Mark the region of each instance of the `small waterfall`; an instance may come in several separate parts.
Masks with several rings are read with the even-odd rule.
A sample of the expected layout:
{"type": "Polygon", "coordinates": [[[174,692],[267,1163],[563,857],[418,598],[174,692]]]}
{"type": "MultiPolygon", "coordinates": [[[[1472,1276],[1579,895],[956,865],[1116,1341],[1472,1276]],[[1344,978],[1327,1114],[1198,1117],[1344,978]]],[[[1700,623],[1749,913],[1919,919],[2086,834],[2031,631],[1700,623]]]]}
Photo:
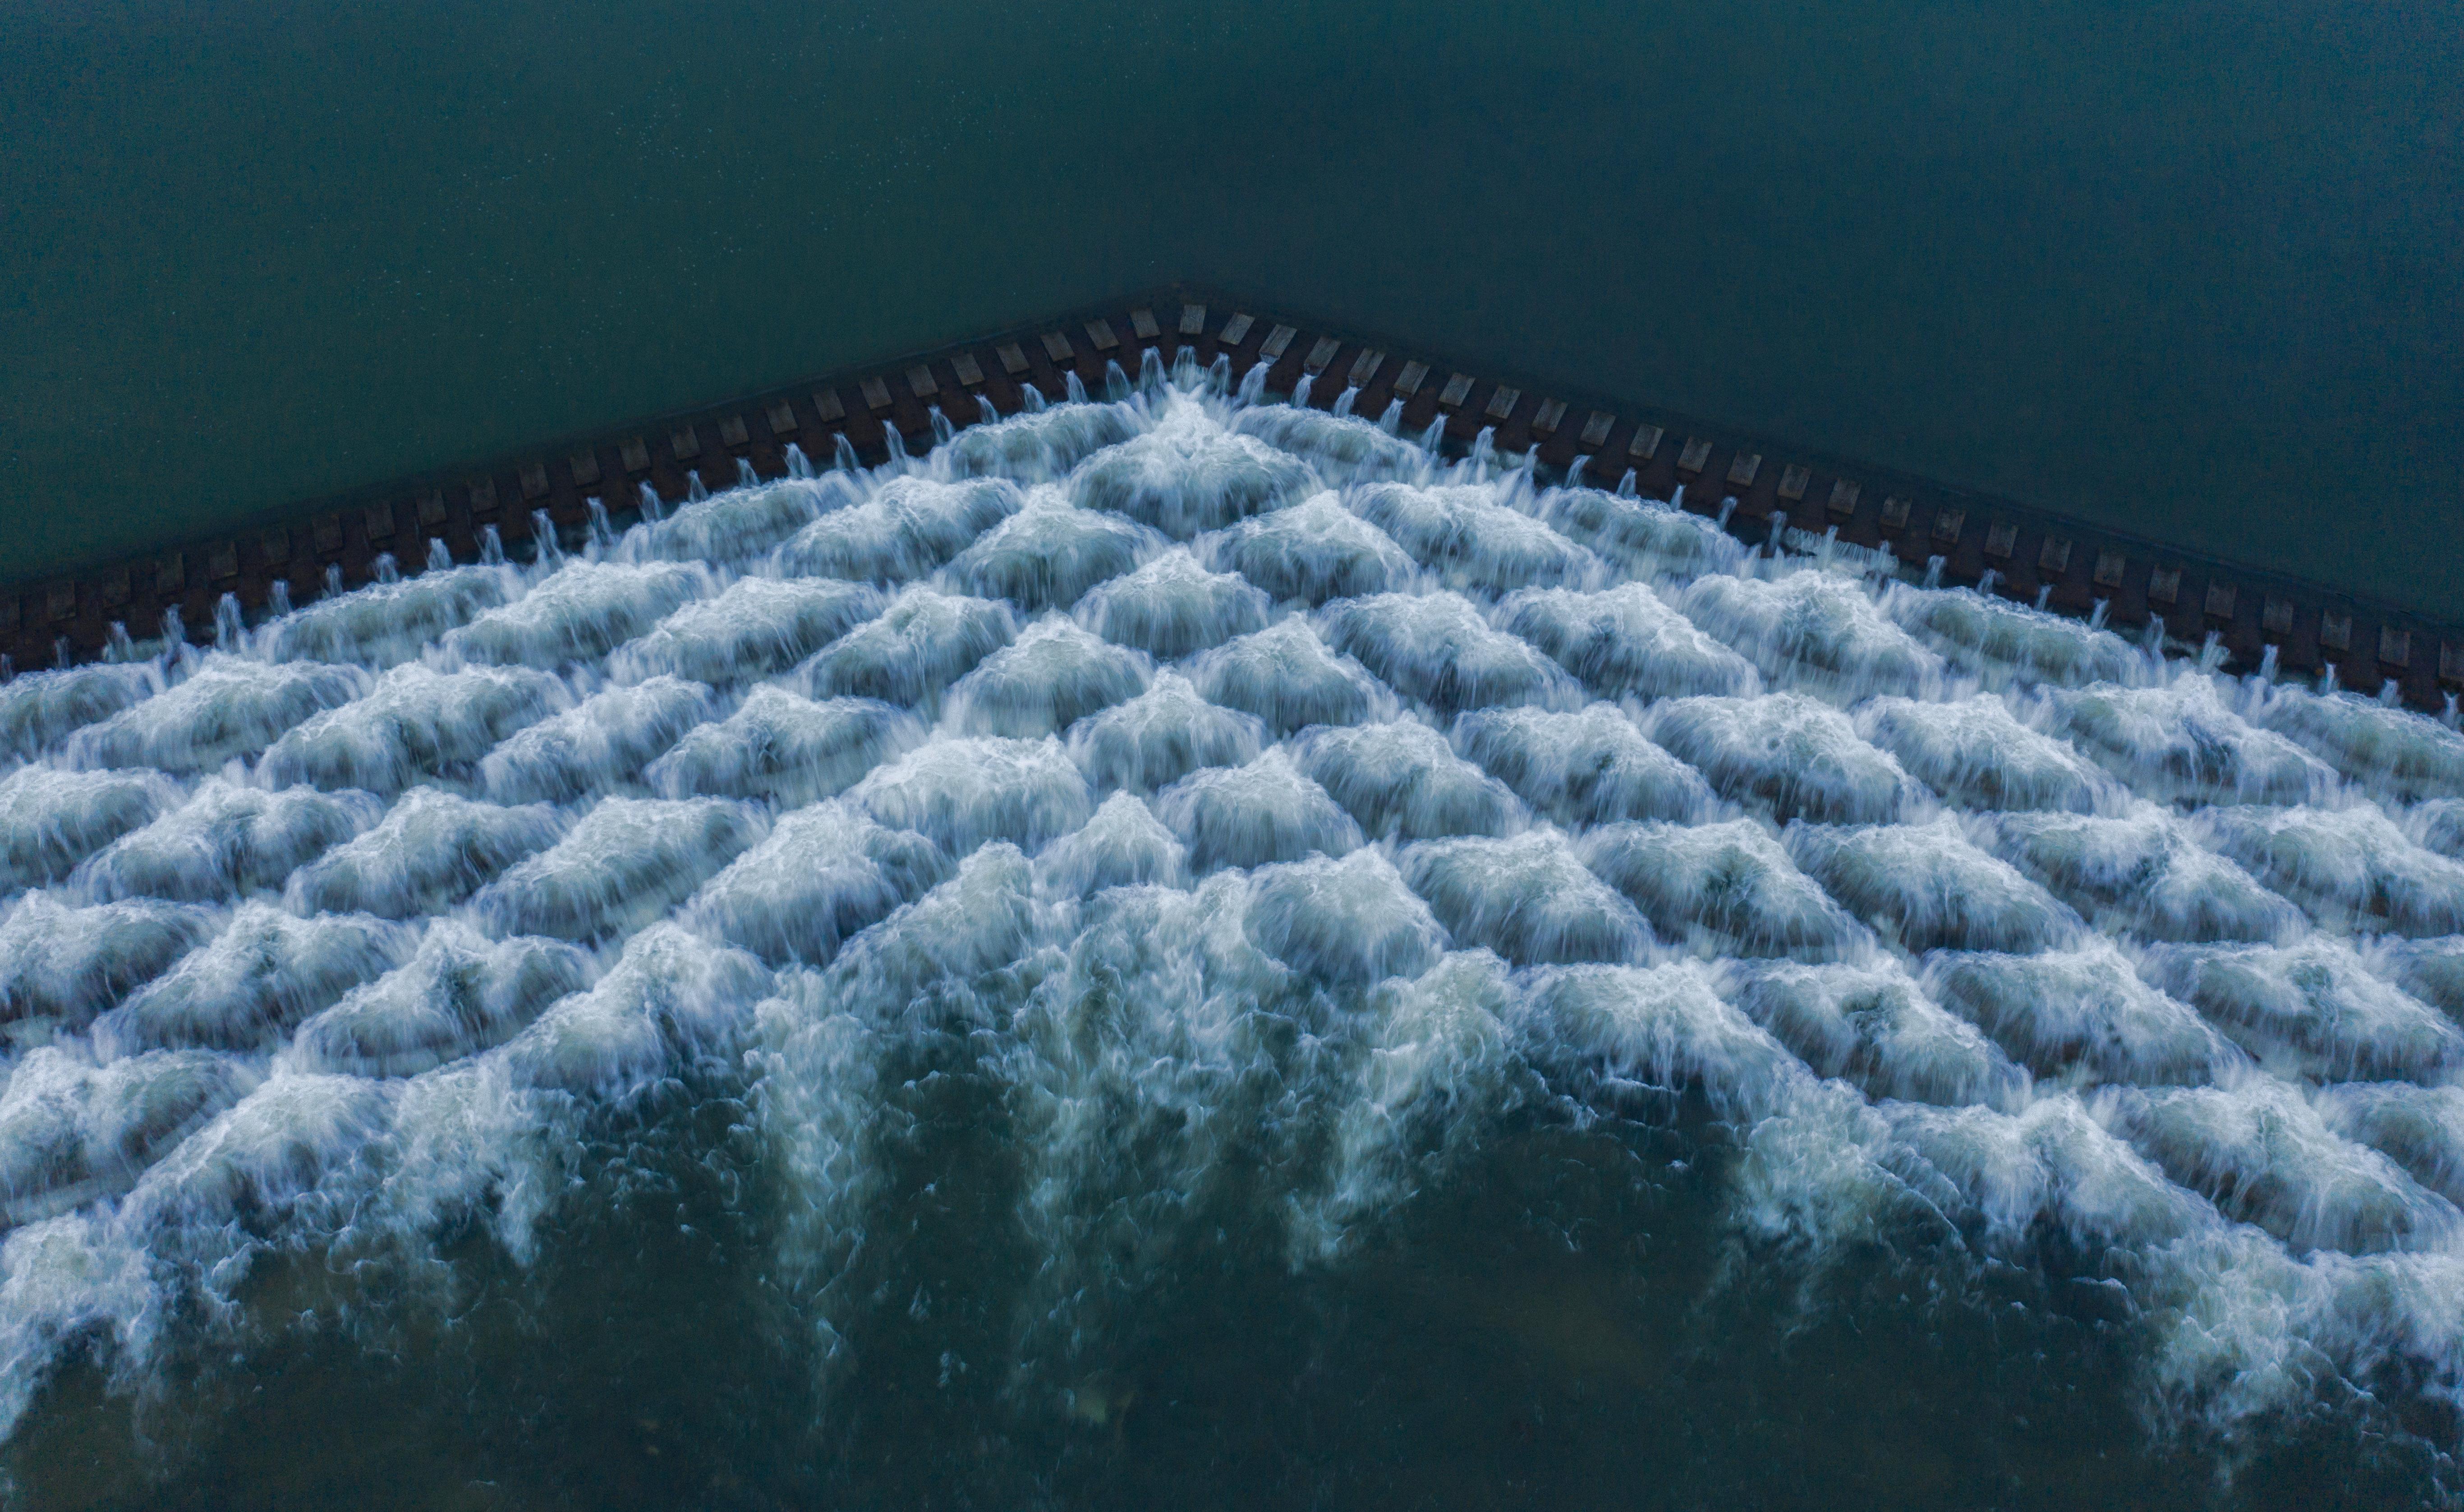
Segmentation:
{"type": "MultiPolygon", "coordinates": [[[[1589,455],[1577,455],[1568,469],[1564,486],[1570,489],[1576,489],[1584,487],[1584,475],[1592,459],[1589,455]]],[[[1532,449],[1536,456],[1537,447],[1532,449]]]]}
{"type": "Polygon", "coordinates": [[[1242,380],[1236,397],[1236,402],[1243,406],[1253,406],[1263,402],[1268,365],[1261,361],[1251,366],[1242,380]]]}
{"type": "Polygon", "coordinates": [[[2106,625],[2110,605],[2110,598],[2099,598],[2094,601],[2088,624],[2091,630],[2101,630],[2106,625]]]}
{"type": "Polygon", "coordinates": [[[323,595],[328,598],[339,596],[344,592],[344,584],[341,567],[339,563],[328,563],[323,574],[323,595]]]}
{"type": "Polygon", "coordinates": [[[1684,509],[1684,501],[1685,486],[1681,482],[1674,489],[1670,502],[1672,508],[1681,511],[1684,509]]]}
{"type": "Polygon", "coordinates": [[[269,591],[269,614],[275,617],[287,616],[293,612],[290,582],[287,578],[277,578],[271,583],[269,591]]]}
{"type": "MultiPolygon", "coordinates": [[[[2451,728],[2457,728],[2459,724],[2458,695],[2453,691],[2444,694],[2444,707],[2440,716],[2442,722],[2451,728]]],[[[4,679],[9,674],[5,668],[5,658],[0,658],[0,679],[4,679]]]]}
{"type": "Polygon", "coordinates": [[[1171,380],[1173,386],[1187,391],[1193,391],[1206,381],[1204,373],[1198,366],[1194,348],[1184,346],[1177,349],[1173,362],[1171,380]]]}
{"type": "Polygon", "coordinates": [[[55,638],[54,646],[55,665],[58,669],[68,669],[73,664],[73,652],[70,639],[65,635],[59,635],[55,638]]]}
{"type": "Polygon", "coordinates": [[[834,438],[833,466],[836,470],[846,472],[861,471],[861,463],[852,442],[845,432],[840,432],[834,438]]]}
{"type": "Polygon", "coordinates": [[[2277,674],[2279,651],[2278,645],[2269,643],[2263,649],[2261,662],[2256,674],[2258,680],[2262,686],[2273,685],[2277,674]]]}
{"type": "Polygon", "coordinates": [[[1082,404],[1089,402],[1089,396],[1076,370],[1072,368],[1064,371],[1065,400],[1069,403],[1082,404]]]}
{"type": "Polygon", "coordinates": [[[1419,445],[1435,459],[1441,456],[1447,419],[1441,414],[1432,420],[1419,438],[1419,445]]]}
{"type": "Polygon", "coordinates": [[[711,495],[698,470],[691,470],[688,473],[687,504],[696,503],[706,501],[711,495]]]}
{"type": "Polygon", "coordinates": [[[1502,486],[1496,501],[1509,508],[1527,510],[1536,491],[1537,448],[1533,448],[1518,458],[1509,456],[1505,459],[1500,480],[1502,486]]]}
{"type": "Polygon", "coordinates": [[[737,482],[738,487],[751,487],[758,486],[761,480],[749,458],[738,458],[736,463],[737,475],[737,482]]]}
{"type": "Polygon", "coordinates": [[[450,550],[442,538],[431,537],[429,541],[426,564],[428,570],[434,571],[446,570],[453,567],[453,559],[450,550]]]}
{"type": "Polygon", "coordinates": [[[247,639],[241,605],[235,592],[224,592],[217,601],[215,616],[215,642],[217,649],[226,653],[236,653],[246,648],[247,639]]]}
{"type": "MultiPolygon", "coordinates": [[[[907,448],[904,434],[893,424],[885,424],[882,428],[891,467],[899,471],[907,471],[913,459],[907,448]]],[[[848,450],[852,454],[851,444],[848,450]]]]}
{"type": "Polygon", "coordinates": [[[1788,515],[1786,511],[1773,510],[1768,519],[1767,541],[1771,559],[1776,561],[1785,554],[1788,515]]]}
{"type": "Polygon", "coordinates": [[[121,663],[136,660],[134,645],[123,622],[114,621],[108,626],[103,659],[107,662],[121,663]]]}
{"type": "Polygon", "coordinates": [[[1617,486],[1616,493],[1619,498],[1634,499],[1639,498],[1639,477],[1637,470],[1630,468],[1624,471],[1617,486]]]}
{"type": "Polygon", "coordinates": [[[179,606],[173,605],[164,609],[161,621],[161,640],[166,653],[174,653],[187,645],[187,634],[179,606]]]}
{"type": "Polygon", "coordinates": [[[955,439],[956,427],[937,404],[929,406],[928,416],[935,448],[946,444],[955,439]]]}
{"type": "Polygon", "coordinates": [[[378,554],[371,564],[373,581],[381,584],[400,583],[402,577],[397,560],[391,552],[378,554]]]}
{"type": "Polygon", "coordinates": [[[587,528],[588,551],[595,556],[603,556],[614,548],[617,538],[610,518],[600,499],[593,497],[587,500],[588,519],[587,528]]]}
{"type": "Polygon", "coordinates": [[[1294,385],[1290,402],[1296,407],[1309,407],[1315,375],[1304,372],[1294,385]]]}
{"type": "Polygon", "coordinates": [[[1108,360],[1105,369],[1104,385],[1107,401],[1113,403],[1124,403],[1131,398],[1133,391],[1127,374],[1116,360],[1108,360]]]}
{"type": "Polygon", "coordinates": [[[2000,579],[1998,570],[1988,568],[1981,574],[1975,590],[1980,596],[1991,597],[1994,595],[2000,579]]]}
{"type": "Polygon", "coordinates": [[[2222,665],[2225,655],[2220,633],[2211,629],[2204,635],[2197,664],[2202,673],[2212,673],[2222,665]]]}
{"type": "Polygon", "coordinates": [[[1028,383],[1020,386],[1022,412],[1031,414],[1043,413],[1048,407],[1046,399],[1038,385],[1028,383]]]}
{"type": "Polygon", "coordinates": [[[2392,678],[2387,678],[2383,682],[2377,700],[2383,705],[2389,707],[2398,707],[2401,703],[2401,690],[2398,681],[2392,678]]]}
{"type": "Polygon", "coordinates": [[[1876,548],[1873,559],[1875,575],[1879,582],[1885,582],[1897,577],[1900,565],[1893,545],[1886,539],[1876,548]]]}
{"type": "Polygon", "coordinates": [[[491,523],[481,530],[479,558],[481,564],[488,566],[502,566],[506,560],[503,545],[498,528],[491,523]]]}
{"type": "Polygon", "coordinates": [[[1161,355],[1157,349],[1150,347],[1143,352],[1140,359],[1137,384],[1140,391],[1150,396],[1158,396],[1166,385],[1165,372],[1161,355]]]}
{"type": "Polygon", "coordinates": [[[2040,612],[2048,609],[2054,585],[2050,583],[2040,584],[2035,600],[2034,607],[2040,612]]]}
{"type": "Polygon", "coordinates": [[[1827,528],[1817,549],[1817,559],[1826,565],[1833,560],[1837,547],[1838,529],[1836,524],[1827,528]]]}
{"type": "Polygon", "coordinates": [[[799,445],[792,443],[785,448],[784,458],[789,476],[793,478],[809,480],[817,474],[810,460],[799,445]]]}
{"type": "Polygon", "coordinates": [[[1947,564],[1947,558],[1941,555],[1928,556],[1921,586],[1926,589],[1939,589],[1942,585],[1943,575],[1947,564]]]}
{"type": "Polygon", "coordinates": [[[646,481],[639,488],[639,506],[641,516],[644,520],[655,523],[665,518],[663,504],[656,491],[646,481]]]}
{"type": "Polygon", "coordinates": [[[2322,695],[2331,695],[2339,690],[2338,664],[2330,662],[2323,665],[2319,685],[2319,692],[2322,695]]]}
{"type": "Polygon", "coordinates": [[[1726,530],[1734,515],[1738,501],[1733,495],[1724,498],[1715,515],[1715,525],[1726,530]]]}
{"type": "Polygon", "coordinates": [[[998,423],[1001,417],[996,407],[988,397],[980,394],[976,397],[979,423],[988,425],[998,423]]]}
{"type": "Polygon", "coordinates": [[[535,562],[545,565],[553,569],[563,564],[564,559],[553,522],[545,509],[532,511],[532,536],[535,562]]]}
{"type": "Polygon", "coordinates": [[[2166,638],[2166,624],[2163,616],[2151,616],[2143,637],[2143,647],[2149,658],[2161,667],[2166,638]]]}
{"type": "Polygon", "coordinates": [[[1405,403],[1399,399],[1392,399],[1377,421],[1378,428],[1390,435],[1399,435],[1405,403]]]}
{"type": "Polygon", "coordinates": [[[1231,387],[1229,355],[1219,355],[1206,370],[1205,383],[1209,391],[1220,396],[1229,391],[1231,387]]]}
{"type": "Polygon", "coordinates": [[[1483,483],[1487,480],[1491,465],[1495,458],[1494,427],[1483,427],[1476,435],[1472,448],[1464,465],[1469,480],[1475,483],[1483,483]]]}
{"type": "Polygon", "coordinates": [[[1349,385],[1337,396],[1331,412],[1338,416],[1349,417],[1353,414],[1359,391],[1357,385],[1349,385]]]}

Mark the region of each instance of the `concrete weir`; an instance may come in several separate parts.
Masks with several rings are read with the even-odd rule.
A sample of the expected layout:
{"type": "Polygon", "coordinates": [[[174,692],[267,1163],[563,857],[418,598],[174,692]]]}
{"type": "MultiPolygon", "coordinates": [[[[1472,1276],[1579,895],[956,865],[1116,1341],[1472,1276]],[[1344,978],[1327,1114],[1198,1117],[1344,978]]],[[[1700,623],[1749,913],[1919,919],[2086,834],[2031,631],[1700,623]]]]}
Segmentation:
{"type": "Polygon", "coordinates": [[[220,535],[172,543],[145,557],[45,579],[0,582],[0,642],[9,673],[135,653],[165,632],[207,641],[235,618],[248,625],[331,590],[500,550],[517,559],[537,553],[541,523],[570,546],[587,537],[597,512],[619,528],[644,509],[646,488],[668,507],[737,482],[744,468],[764,480],[788,473],[790,447],[822,468],[847,449],[868,466],[930,445],[935,431],[1019,412],[1031,386],[1049,402],[1067,397],[1070,376],[1100,396],[1111,362],[1134,373],[1144,350],[1228,359],[1233,382],[1374,418],[1399,400],[1405,432],[1418,435],[1441,419],[1448,447],[1530,451],[1543,474],[1616,489],[1630,470],[1637,491],[1718,518],[1743,541],[1799,553],[1846,551],[1913,581],[1961,584],[2144,635],[2229,669],[2321,682],[2453,718],[2453,692],[2464,688],[2464,625],[2443,625],[2362,595],[2228,562],[2003,499],[1750,435],[1651,406],[1527,379],[1205,290],[1174,285],[990,336],[495,459],[284,509],[220,535]]]}

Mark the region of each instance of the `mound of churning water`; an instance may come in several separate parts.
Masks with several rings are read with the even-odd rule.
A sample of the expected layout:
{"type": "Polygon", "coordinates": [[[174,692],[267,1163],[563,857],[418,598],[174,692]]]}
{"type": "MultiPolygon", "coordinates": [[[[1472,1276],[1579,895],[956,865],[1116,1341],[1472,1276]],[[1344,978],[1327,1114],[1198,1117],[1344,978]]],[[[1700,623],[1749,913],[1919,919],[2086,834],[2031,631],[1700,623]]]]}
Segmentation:
{"type": "MultiPolygon", "coordinates": [[[[966,1224],[1000,1237],[973,1370],[1017,1413],[1105,1431],[1137,1400],[1124,1332],[1209,1243],[1268,1249],[1294,1272],[1343,1275],[1486,1170],[1476,1152],[1511,1127],[1643,1125],[1727,1151],[1705,1200],[1734,1260],[1811,1277],[1850,1255],[1924,1256],[1935,1293],[2010,1270],[2102,1298],[2148,1419],[2215,1429],[2343,1402],[2356,1382],[2438,1399],[2464,1377],[2464,739],[2438,724],[2348,697],[2223,681],[2075,625],[1815,561],[1749,555],[1666,504],[1540,482],[1485,450],[1454,465],[1369,422],[1243,404],[1188,372],[969,430],[922,459],[736,490],[576,558],[465,575],[486,592],[345,594],[209,653],[20,677],[0,691],[17,768],[0,780],[0,1429],[21,1433],[67,1353],[158,1400],[207,1350],[355,1316],[351,1278],[535,1271],[611,1188],[584,1175],[664,1123],[754,1171],[759,1250],[734,1262],[825,1382],[848,1373],[869,1316],[926,1316],[926,1290],[863,1269],[941,1175],[917,1170],[921,1087],[954,1085],[997,1150],[965,1176],[966,1224]],[[317,1286],[251,1283],[304,1259],[317,1286]]],[[[1625,1255],[1616,1206],[1567,1227],[1567,1243],[1625,1255]]]]}

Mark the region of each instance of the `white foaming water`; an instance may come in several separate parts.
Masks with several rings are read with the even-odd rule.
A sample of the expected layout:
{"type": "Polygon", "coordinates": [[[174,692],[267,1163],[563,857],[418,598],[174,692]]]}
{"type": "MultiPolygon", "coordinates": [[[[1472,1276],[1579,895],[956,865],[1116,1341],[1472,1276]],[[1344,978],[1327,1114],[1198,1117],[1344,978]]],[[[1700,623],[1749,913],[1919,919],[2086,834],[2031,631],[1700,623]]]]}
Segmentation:
{"type": "Polygon", "coordinates": [[[633,685],[605,688],[568,710],[525,728],[498,745],[479,763],[478,782],[492,800],[503,804],[569,800],[633,777],[650,760],[670,751],[688,731],[705,727],[716,712],[710,688],[662,672],[633,685]]]}
{"type": "Polygon", "coordinates": [[[59,881],[96,850],[176,806],[187,797],[178,784],[155,773],[143,771],[80,772],[29,764],[0,781],[0,873],[11,890],[59,881]]]}
{"type": "Polygon", "coordinates": [[[1403,696],[1443,713],[1500,705],[1580,706],[1584,695],[1571,677],[1528,643],[1490,627],[1475,605],[1455,593],[1384,594],[1330,604],[1319,616],[1331,644],[1353,657],[1403,696]]]}
{"type": "Polygon", "coordinates": [[[2464,1350],[2464,737],[2396,709],[2161,666],[2113,635],[1986,598],[1756,555],[1673,504],[1536,481],[1484,450],[1457,464],[1365,421],[1232,398],[1194,371],[957,432],[924,457],[727,490],[566,560],[436,570],[335,596],[199,654],[18,677],[0,691],[0,1420],[12,1424],[73,1339],[136,1382],[188,1344],[189,1317],[234,1315],[258,1256],[494,1243],[523,1264],[552,1243],[592,1132],[701,1078],[737,1093],[790,1194],[775,1274],[805,1286],[825,1346],[862,1299],[832,1287],[863,1245],[920,1065],[959,1055],[1015,1141],[1014,1226],[1037,1251],[1019,1357],[1094,1358],[1111,1302],[1137,1294],[1190,1215],[1234,1199],[1297,1266],[1345,1265],[1517,1108],[1709,1108],[1742,1153],[1723,1189],[1736,1234],[1809,1263],[1917,1230],[2024,1266],[2078,1245],[2145,1324],[2149,1400],[2219,1421],[2308,1400],[2325,1381],[2394,1359],[2452,1384],[2464,1350]]]}

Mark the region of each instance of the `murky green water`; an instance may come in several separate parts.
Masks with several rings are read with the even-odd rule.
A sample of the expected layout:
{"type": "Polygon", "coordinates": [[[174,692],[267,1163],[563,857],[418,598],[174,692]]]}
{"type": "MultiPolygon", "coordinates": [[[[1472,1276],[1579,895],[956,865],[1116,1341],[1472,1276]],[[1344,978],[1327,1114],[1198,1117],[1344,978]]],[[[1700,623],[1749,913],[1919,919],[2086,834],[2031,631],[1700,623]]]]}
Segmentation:
{"type": "Polygon", "coordinates": [[[478,5],[35,4],[0,26],[0,543],[28,573],[293,498],[697,401],[1175,276],[1221,282],[1405,337],[2040,502],[2453,614],[2464,609],[2442,542],[2464,521],[2464,248],[2456,7],[1839,3],[1254,6],[478,5]]]}

